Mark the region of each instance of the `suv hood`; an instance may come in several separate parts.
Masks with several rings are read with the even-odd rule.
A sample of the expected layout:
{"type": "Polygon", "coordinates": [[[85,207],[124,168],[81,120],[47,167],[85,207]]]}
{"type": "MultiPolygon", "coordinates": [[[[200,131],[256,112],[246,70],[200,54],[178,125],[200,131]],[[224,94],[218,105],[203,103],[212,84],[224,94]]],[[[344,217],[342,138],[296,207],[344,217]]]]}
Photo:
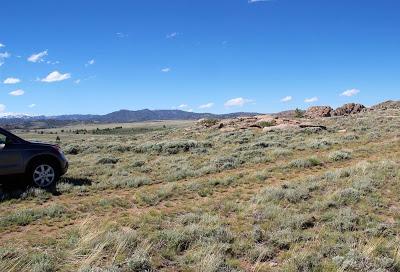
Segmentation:
{"type": "Polygon", "coordinates": [[[31,142],[27,142],[30,144],[37,145],[37,146],[52,147],[56,147],[56,146],[55,144],[51,144],[40,142],[33,141],[31,142]]]}

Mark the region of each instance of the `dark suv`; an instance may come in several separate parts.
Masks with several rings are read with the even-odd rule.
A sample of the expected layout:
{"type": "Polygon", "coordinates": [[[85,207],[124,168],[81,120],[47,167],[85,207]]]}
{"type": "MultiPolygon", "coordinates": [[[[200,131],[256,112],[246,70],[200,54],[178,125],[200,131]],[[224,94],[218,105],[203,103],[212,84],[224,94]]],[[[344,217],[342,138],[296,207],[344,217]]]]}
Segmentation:
{"type": "Polygon", "coordinates": [[[0,182],[6,180],[6,177],[13,176],[22,176],[30,183],[35,186],[43,188],[48,188],[54,185],[60,177],[67,172],[68,166],[68,162],[63,153],[57,145],[31,142],[24,140],[5,130],[0,127],[0,182]]]}

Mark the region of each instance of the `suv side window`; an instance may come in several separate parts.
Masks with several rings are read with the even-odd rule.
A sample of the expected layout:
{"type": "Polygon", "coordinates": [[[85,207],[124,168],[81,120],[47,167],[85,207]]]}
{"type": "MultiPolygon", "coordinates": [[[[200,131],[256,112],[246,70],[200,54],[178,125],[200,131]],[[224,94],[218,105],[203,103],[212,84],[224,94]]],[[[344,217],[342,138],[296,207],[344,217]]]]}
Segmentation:
{"type": "Polygon", "coordinates": [[[0,133],[0,145],[5,145],[7,141],[7,137],[4,135],[0,133]]]}

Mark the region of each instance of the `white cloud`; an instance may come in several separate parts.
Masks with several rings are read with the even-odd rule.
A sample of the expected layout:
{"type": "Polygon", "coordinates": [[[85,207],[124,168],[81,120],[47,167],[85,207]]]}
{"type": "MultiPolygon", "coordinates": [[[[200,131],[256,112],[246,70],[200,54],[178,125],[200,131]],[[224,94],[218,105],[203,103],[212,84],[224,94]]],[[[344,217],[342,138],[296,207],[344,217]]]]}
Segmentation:
{"type": "Polygon", "coordinates": [[[3,52],[5,53],[0,53],[0,59],[10,58],[8,57],[12,56],[7,52],[3,52]]]}
{"type": "Polygon", "coordinates": [[[9,93],[9,94],[13,96],[21,96],[25,93],[22,89],[18,89],[16,90],[9,93]]]}
{"type": "Polygon", "coordinates": [[[58,61],[46,61],[47,64],[55,65],[61,63],[58,61]]]}
{"type": "Polygon", "coordinates": [[[240,97],[238,98],[231,99],[225,102],[225,107],[226,107],[243,106],[248,103],[253,102],[253,100],[240,97]]]}
{"type": "Polygon", "coordinates": [[[87,66],[95,64],[95,60],[93,59],[90,60],[84,65],[87,66]]]}
{"type": "Polygon", "coordinates": [[[291,96],[287,96],[283,98],[282,97],[281,102],[288,102],[292,100],[294,98],[291,96]]]}
{"type": "Polygon", "coordinates": [[[7,52],[3,52],[5,53],[0,53],[0,67],[6,62],[4,61],[5,59],[10,57],[11,55],[7,52]]]}
{"type": "Polygon", "coordinates": [[[343,96],[351,97],[358,94],[359,92],[360,94],[360,90],[358,89],[350,89],[345,91],[340,95],[343,96]]]}
{"type": "Polygon", "coordinates": [[[16,84],[21,82],[21,80],[17,78],[10,77],[6,79],[2,82],[5,84],[16,84]]]}
{"type": "Polygon", "coordinates": [[[120,32],[117,32],[116,35],[117,37],[123,39],[121,38],[125,38],[129,36],[128,35],[124,33],[120,32]]]}
{"type": "Polygon", "coordinates": [[[38,62],[42,62],[44,57],[48,55],[48,50],[46,50],[36,54],[32,54],[27,60],[30,62],[36,63],[38,62]]]}
{"type": "Polygon", "coordinates": [[[6,106],[4,104],[0,104],[0,113],[1,113],[5,112],[6,106]]]}
{"type": "Polygon", "coordinates": [[[27,107],[32,108],[36,107],[36,104],[31,104],[27,107]]]}
{"type": "Polygon", "coordinates": [[[306,103],[311,103],[316,102],[320,99],[317,97],[313,97],[311,98],[307,98],[303,101],[306,103]]]}
{"type": "Polygon", "coordinates": [[[174,33],[167,34],[166,37],[167,39],[171,39],[175,38],[180,34],[176,32],[172,32],[174,33]]]}
{"type": "Polygon", "coordinates": [[[162,71],[160,72],[167,73],[171,71],[171,68],[167,67],[160,70],[162,71]]]}
{"type": "Polygon", "coordinates": [[[42,82],[46,82],[48,83],[62,81],[71,78],[71,74],[69,73],[61,74],[61,73],[57,71],[54,71],[49,74],[48,74],[46,78],[41,79],[42,82]]]}
{"type": "Polygon", "coordinates": [[[192,112],[193,110],[189,105],[185,104],[182,104],[177,107],[178,108],[185,111],[192,112]]]}
{"type": "Polygon", "coordinates": [[[79,84],[81,81],[81,79],[78,79],[74,81],[75,84],[79,84]]]}
{"type": "Polygon", "coordinates": [[[199,109],[208,109],[214,106],[214,103],[211,102],[203,105],[201,105],[199,107],[199,109]]]}
{"type": "Polygon", "coordinates": [[[0,48],[6,47],[5,46],[5,45],[1,43],[0,44],[0,48]]]}
{"type": "Polygon", "coordinates": [[[248,3],[253,4],[251,3],[264,2],[269,2],[272,0],[248,0],[248,3]]]}

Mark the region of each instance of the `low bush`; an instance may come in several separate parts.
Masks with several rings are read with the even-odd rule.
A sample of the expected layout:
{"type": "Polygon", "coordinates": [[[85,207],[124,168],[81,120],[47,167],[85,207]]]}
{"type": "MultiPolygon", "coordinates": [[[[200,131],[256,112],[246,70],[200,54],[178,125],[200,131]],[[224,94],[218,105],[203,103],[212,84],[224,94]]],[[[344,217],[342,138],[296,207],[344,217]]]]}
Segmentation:
{"type": "Polygon", "coordinates": [[[325,149],[331,147],[333,143],[330,141],[326,139],[318,139],[320,140],[315,140],[310,143],[309,144],[308,146],[313,149],[325,149]]]}
{"type": "Polygon", "coordinates": [[[297,159],[290,162],[288,166],[291,168],[310,168],[316,166],[322,165],[322,162],[318,159],[314,157],[310,157],[312,158],[304,159],[297,159]]]}
{"type": "Polygon", "coordinates": [[[102,158],[97,161],[97,164],[117,164],[119,161],[119,159],[111,157],[105,157],[107,158],[102,158]]]}
{"type": "Polygon", "coordinates": [[[180,140],[178,141],[169,141],[152,144],[146,144],[135,147],[134,150],[138,153],[154,153],[163,154],[161,153],[168,154],[177,154],[183,152],[188,152],[198,148],[209,148],[213,145],[209,142],[200,142],[192,140],[180,140]]]}
{"type": "Polygon", "coordinates": [[[351,152],[349,151],[335,151],[329,154],[329,159],[332,161],[339,161],[351,159],[351,152]]]}

